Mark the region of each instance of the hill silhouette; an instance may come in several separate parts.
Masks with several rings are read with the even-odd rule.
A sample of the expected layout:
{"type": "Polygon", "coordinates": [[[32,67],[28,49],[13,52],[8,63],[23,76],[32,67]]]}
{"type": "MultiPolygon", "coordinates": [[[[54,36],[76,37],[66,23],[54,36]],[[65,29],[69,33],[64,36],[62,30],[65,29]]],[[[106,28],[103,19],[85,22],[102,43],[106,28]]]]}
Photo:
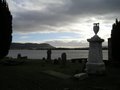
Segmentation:
{"type": "Polygon", "coordinates": [[[36,43],[12,43],[10,49],[28,49],[33,50],[46,49],[54,49],[57,48],[49,44],[45,43],[38,44],[36,43]]]}
{"type": "MultiPolygon", "coordinates": [[[[40,43],[42,44],[34,43],[12,43],[10,49],[15,50],[27,49],[28,50],[45,50],[49,49],[56,50],[88,50],[89,48],[89,47],[75,48],[59,47],[56,47],[51,45],[47,43],[40,43]]],[[[103,50],[107,50],[109,48],[107,46],[103,46],[102,48],[103,50]]]]}

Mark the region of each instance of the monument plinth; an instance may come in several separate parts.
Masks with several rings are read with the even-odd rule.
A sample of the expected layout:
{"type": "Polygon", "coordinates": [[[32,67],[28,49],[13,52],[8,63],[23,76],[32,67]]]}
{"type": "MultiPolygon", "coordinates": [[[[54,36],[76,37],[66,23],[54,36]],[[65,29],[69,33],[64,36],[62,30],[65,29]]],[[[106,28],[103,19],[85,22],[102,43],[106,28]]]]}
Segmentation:
{"type": "Polygon", "coordinates": [[[99,23],[95,23],[93,29],[95,33],[95,35],[91,38],[86,40],[89,42],[89,49],[88,62],[86,64],[86,69],[88,74],[104,74],[105,70],[105,66],[103,61],[102,48],[102,42],[104,42],[104,39],[101,39],[97,34],[99,30],[99,23]]]}

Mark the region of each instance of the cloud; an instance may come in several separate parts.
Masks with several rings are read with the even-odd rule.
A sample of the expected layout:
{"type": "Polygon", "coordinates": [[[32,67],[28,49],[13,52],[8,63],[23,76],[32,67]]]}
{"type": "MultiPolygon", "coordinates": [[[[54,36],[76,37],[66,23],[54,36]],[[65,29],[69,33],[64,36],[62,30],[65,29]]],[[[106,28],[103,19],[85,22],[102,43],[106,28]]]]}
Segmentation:
{"type": "Polygon", "coordinates": [[[75,14],[76,16],[76,14],[80,15],[81,14],[86,15],[86,16],[90,14],[91,15],[104,15],[110,13],[115,13],[120,12],[119,8],[120,10],[120,6],[119,5],[120,1],[118,0],[113,0],[115,1],[111,0],[71,0],[71,6],[68,12],[67,13],[71,12],[69,13],[71,14],[75,14]]]}
{"type": "MultiPolygon", "coordinates": [[[[111,29],[114,22],[115,18],[120,18],[120,4],[119,6],[120,0],[7,0],[11,11],[13,16],[13,31],[16,33],[45,33],[64,32],[71,32],[78,33],[80,36],[80,40],[86,41],[85,40],[90,37],[94,35],[92,28],[93,23],[98,22],[100,23],[100,31],[98,34],[106,40],[110,35],[111,29]]],[[[71,43],[76,43],[73,45],[79,45],[75,42],[71,41],[71,43]]],[[[58,44],[57,40],[53,42],[58,44]]],[[[62,46],[62,41],[61,44],[62,46]]]]}
{"type": "Polygon", "coordinates": [[[72,40],[52,40],[50,41],[46,41],[46,43],[48,43],[54,46],[58,47],[62,47],[73,48],[74,46],[74,48],[87,47],[88,45],[88,43],[82,41],[72,40]]]}
{"type": "MultiPolygon", "coordinates": [[[[89,47],[89,42],[88,44],[87,40],[79,40],[78,42],[78,39],[60,39],[56,40],[49,40],[44,42],[47,43],[48,43],[54,46],[59,47],[73,48],[78,48],[89,47]]],[[[104,41],[103,46],[107,46],[108,44],[109,43],[105,42],[104,41]]],[[[42,42],[41,41],[41,43],[42,43],[42,42]]]]}
{"type": "MultiPolygon", "coordinates": [[[[89,22],[92,17],[98,18],[96,19],[100,20],[99,17],[101,17],[107,21],[110,21],[106,17],[114,19],[116,15],[118,17],[120,13],[120,7],[119,5],[120,1],[118,0],[49,0],[51,1],[45,0],[35,0],[37,1],[31,0],[8,0],[9,4],[10,4],[11,10],[13,14],[14,19],[13,20],[13,25],[14,31],[19,32],[47,32],[60,30],[58,28],[69,26],[69,24],[73,23],[83,23],[85,18],[86,20],[86,17],[90,24],[91,23],[94,21],[89,22]],[[79,19],[79,22],[78,21],[79,19]]],[[[75,29],[73,29],[69,31],[73,31],[75,29]]],[[[64,31],[66,30],[62,30],[60,31],[64,31]]]]}

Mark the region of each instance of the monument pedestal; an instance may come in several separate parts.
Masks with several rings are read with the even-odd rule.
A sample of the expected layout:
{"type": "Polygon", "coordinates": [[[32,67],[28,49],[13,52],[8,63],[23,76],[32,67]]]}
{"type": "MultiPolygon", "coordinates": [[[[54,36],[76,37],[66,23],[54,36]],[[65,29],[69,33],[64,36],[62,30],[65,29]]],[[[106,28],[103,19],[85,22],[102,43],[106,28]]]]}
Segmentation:
{"type": "Polygon", "coordinates": [[[86,64],[86,70],[88,74],[104,74],[105,72],[105,66],[103,61],[102,48],[102,42],[104,42],[104,40],[100,38],[96,33],[91,39],[87,39],[87,40],[89,43],[90,48],[89,46],[89,51],[88,62],[86,64]]]}
{"type": "Polygon", "coordinates": [[[105,74],[105,67],[104,63],[88,63],[86,64],[87,72],[88,74],[92,74],[101,75],[105,74]]]}

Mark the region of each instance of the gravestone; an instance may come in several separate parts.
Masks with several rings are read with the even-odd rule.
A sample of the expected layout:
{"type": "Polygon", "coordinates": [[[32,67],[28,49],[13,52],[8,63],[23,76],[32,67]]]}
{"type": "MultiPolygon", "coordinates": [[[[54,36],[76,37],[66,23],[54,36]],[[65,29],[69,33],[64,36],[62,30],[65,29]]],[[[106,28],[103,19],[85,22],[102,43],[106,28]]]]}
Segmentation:
{"type": "Polygon", "coordinates": [[[47,51],[47,61],[51,61],[51,55],[52,53],[50,49],[48,50],[47,51]]]}
{"type": "Polygon", "coordinates": [[[22,57],[20,53],[17,55],[17,59],[21,59],[21,57],[22,57]]]}
{"type": "Polygon", "coordinates": [[[104,42],[104,39],[101,39],[97,34],[99,30],[99,23],[94,23],[94,25],[93,29],[95,33],[95,35],[91,38],[86,40],[89,42],[89,49],[88,62],[86,64],[86,70],[88,74],[104,74],[105,70],[105,66],[103,61],[102,48],[102,42],[104,42]]]}
{"type": "Polygon", "coordinates": [[[62,53],[61,56],[63,66],[64,65],[66,65],[67,59],[66,53],[62,53]]]}

